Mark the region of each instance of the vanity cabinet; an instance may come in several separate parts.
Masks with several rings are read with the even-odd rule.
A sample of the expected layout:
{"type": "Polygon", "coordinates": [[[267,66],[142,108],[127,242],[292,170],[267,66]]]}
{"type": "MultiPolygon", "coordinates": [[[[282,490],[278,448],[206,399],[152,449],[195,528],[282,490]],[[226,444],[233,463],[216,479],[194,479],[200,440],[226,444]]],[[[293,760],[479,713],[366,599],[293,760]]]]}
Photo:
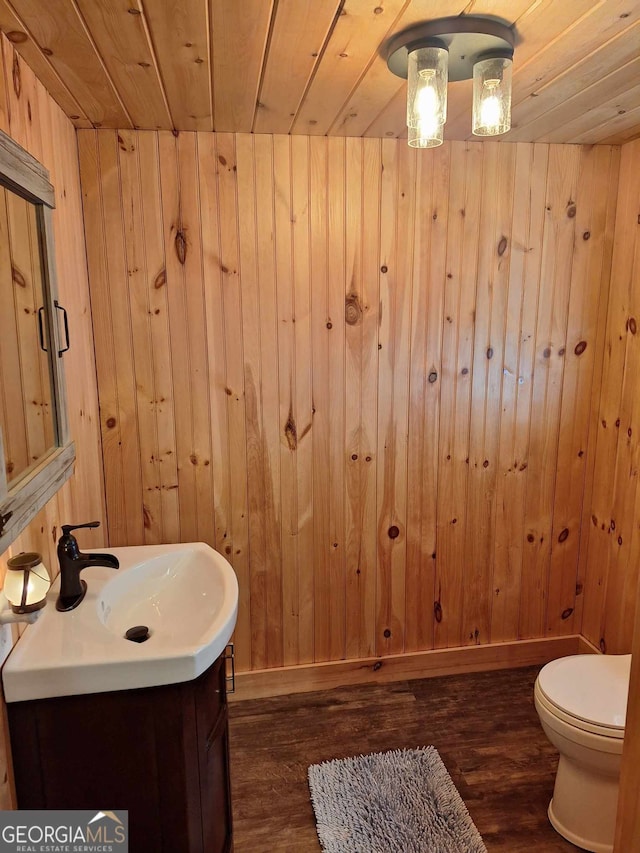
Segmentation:
{"type": "Polygon", "coordinates": [[[8,703],[7,708],[18,805],[21,809],[128,809],[129,815],[130,850],[134,853],[224,853],[232,850],[232,826],[225,660],[223,655],[195,681],[151,688],[8,703]]]}

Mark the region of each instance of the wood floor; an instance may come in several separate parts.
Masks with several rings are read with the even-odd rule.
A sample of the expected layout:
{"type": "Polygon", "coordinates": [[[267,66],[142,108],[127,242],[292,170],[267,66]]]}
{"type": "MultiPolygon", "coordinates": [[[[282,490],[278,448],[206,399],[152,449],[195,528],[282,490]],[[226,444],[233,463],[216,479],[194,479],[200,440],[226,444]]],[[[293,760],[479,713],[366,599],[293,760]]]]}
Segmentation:
{"type": "Polygon", "coordinates": [[[548,823],[546,811],[553,787],[557,754],[543,735],[533,703],[533,686],[538,668],[525,669],[357,687],[235,703],[230,706],[231,760],[234,817],[235,853],[305,853],[319,850],[306,778],[308,764],[352,755],[398,748],[435,744],[491,853],[570,853],[579,849],[560,838],[548,823]]]}

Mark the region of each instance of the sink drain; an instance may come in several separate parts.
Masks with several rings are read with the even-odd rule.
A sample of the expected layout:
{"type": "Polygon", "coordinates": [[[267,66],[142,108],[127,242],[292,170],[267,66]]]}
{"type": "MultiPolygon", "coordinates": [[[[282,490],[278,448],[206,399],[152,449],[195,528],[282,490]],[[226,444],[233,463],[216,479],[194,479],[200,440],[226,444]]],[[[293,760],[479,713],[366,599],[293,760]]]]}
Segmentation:
{"type": "Polygon", "coordinates": [[[148,626],[138,625],[140,626],[135,626],[127,630],[124,636],[128,640],[138,643],[146,642],[150,635],[148,626]]]}

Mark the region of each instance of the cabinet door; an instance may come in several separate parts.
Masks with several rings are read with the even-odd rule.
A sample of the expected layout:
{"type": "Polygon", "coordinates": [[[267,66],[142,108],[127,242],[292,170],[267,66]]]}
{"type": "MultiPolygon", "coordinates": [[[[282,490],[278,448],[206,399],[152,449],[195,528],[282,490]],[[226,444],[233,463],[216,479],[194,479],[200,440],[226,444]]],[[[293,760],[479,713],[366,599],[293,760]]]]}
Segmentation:
{"type": "Polygon", "coordinates": [[[211,676],[199,684],[196,696],[196,705],[199,751],[200,793],[204,850],[208,853],[224,853],[231,849],[232,829],[227,714],[224,659],[212,666],[211,676]]]}

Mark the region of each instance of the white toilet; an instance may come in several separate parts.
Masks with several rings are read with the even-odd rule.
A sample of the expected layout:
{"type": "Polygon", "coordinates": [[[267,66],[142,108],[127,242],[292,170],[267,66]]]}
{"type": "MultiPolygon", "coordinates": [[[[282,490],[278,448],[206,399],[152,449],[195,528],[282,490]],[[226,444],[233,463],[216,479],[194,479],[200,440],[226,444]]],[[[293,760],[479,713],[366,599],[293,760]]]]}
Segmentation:
{"type": "Polygon", "coordinates": [[[630,675],[631,655],[576,655],[555,660],[543,667],[536,681],[534,695],[536,708],[546,735],[560,753],[553,797],[549,805],[548,815],[552,825],[567,840],[591,853],[611,853],[613,848],[621,757],[625,727],[626,709],[630,675]]]}

